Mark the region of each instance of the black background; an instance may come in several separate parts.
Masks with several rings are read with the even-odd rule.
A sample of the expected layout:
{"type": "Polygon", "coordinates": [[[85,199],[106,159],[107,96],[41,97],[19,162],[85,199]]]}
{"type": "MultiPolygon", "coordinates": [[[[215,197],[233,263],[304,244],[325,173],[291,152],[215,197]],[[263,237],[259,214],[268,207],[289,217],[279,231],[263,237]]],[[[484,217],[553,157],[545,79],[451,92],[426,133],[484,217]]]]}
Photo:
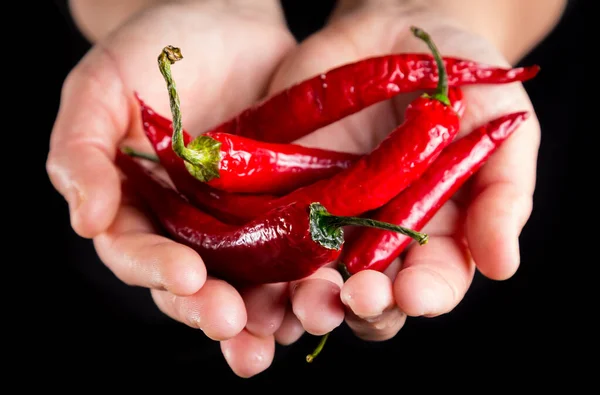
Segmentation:
{"type": "MultiPolygon", "coordinates": [[[[33,292],[36,308],[28,307],[25,331],[35,331],[33,337],[40,345],[26,370],[74,372],[78,368],[102,372],[108,381],[113,373],[142,368],[147,372],[135,380],[160,380],[159,374],[172,369],[193,373],[194,387],[201,391],[200,385],[223,379],[229,384],[237,383],[278,384],[300,379],[294,386],[316,388],[316,378],[326,378],[331,383],[364,381],[372,385],[396,381],[427,385],[422,377],[437,379],[441,373],[457,373],[456,381],[464,381],[477,371],[500,381],[513,379],[514,375],[557,364],[557,323],[561,318],[556,306],[562,295],[556,290],[560,277],[559,258],[565,245],[565,235],[555,231],[564,227],[568,140],[574,131],[584,128],[590,119],[575,98],[583,85],[583,18],[585,2],[573,3],[556,29],[521,63],[542,65],[541,73],[526,85],[543,128],[533,213],[521,236],[522,265],[517,274],[508,281],[496,282],[478,276],[462,303],[452,313],[433,319],[411,319],[394,339],[381,343],[367,343],[355,339],[344,325],[334,332],[323,354],[311,365],[304,363],[304,356],[316,343],[317,339],[307,335],[292,346],[278,347],[274,363],[269,370],[249,380],[238,379],[228,369],[216,343],[206,339],[200,331],[189,329],[168,319],[155,309],[146,290],[128,287],[118,282],[96,257],[91,242],[80,238],[71,230],[66,202],[52,189],[45,172],[48,138],[57,112],[63,79],[89,47],[73,26],[60,2],[39,2],[37,14],[44,27],[37,35],[34,78],[38,84],[26,100],[35,102],[35,115],[27,118],[36,136],[35,152],[27,161],[35,170],[30,176],[33,195],[40,202],[27,208],[38,221],[38,242],[25,248],[28,257],[36,254],[36,270],[27,274],[40,280],[41,286],[33,292]]],[[[322,1],[310,6],[305,2],[284,1],[290,26],[300,39],[321,25],[334,2],[322,1]]],[[[22,236],[21,241],[30,239],[30,233],[22,236]]],[[[191,378],[179,377],[187,383],[191,378]]]]}

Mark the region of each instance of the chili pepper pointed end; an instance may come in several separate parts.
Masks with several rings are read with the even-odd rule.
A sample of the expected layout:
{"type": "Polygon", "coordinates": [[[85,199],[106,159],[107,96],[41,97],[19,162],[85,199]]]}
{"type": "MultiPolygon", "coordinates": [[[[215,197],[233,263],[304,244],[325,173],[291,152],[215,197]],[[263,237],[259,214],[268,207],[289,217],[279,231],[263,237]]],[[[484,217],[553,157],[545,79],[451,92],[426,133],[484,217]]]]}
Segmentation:
{"type": "Polygon", "coordinates": [[[221,142],[207,136],[201,135],[189,143],[185,150],[185,165],[189,173],[197,179],[203,182],[207,182],[215,178],[219,178],[219,164],[221,159],[220,154],[221,142]]]}
{"type": "Polygon", "coordinates": [[[341,227],[326,222],[323,219],[331,216],[324,206],[317,202],[309,204],[309,224],[311,236],[315,242],[326,248],[334,250],[340,250],[344,242],[344,233],[341,227]]]}

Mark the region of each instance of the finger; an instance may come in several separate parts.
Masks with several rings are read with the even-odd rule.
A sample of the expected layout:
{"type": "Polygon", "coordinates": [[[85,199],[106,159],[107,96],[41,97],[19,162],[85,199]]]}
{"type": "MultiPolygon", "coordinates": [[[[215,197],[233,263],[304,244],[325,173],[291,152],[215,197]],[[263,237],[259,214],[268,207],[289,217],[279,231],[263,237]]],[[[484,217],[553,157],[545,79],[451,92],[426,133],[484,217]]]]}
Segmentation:
{"type": "Polygon", "coordinates": [[[156,304],[161,311],[173,319],[191,327],[200,329],[210,338],[214,340],[227,340],[239,334],[246,324],[247,317],[245,308],[242,298],[234,288],[226,282],[209,277],[203,287],[192,296],[177,296],[165,291],[152,290],[152,296],[156,304]]]}
{"type": "Polygon", "coordinates": [[[168,291],[176,295],[191,295],[197,292],[205,283],[207,274],[205,266],[199,255],[190,248],[154,233],[155,229],[150,221],[143,213],[133,206],[124,205],[119,210],[114,222],[107,231],[95,237],[93,241],[97,253],[102,262],[123,282],[132,286],[137,286],[168,291]]]}
{"type": "Polygon", "coordinates": [[[79,236],[90,238],[107,229],[116,214],[119,202],[120,190],[119,175],[113,163],[113,157],[117,143],[126,133],[130,119],[130,104],[117,70],[108,56],[99,49],[94,49],[87,54],[80,63],[67,77],[62,91],[60,107],[50,140],[50,149],[46,164],[47,173],[54,187],[68,202],[72,227],[79,236]]]}
{"type": "Polygon", "coordinates": [[[392,281],[386,274],[370,270],[365,270],[350,277],[343,286],[341,292],[341,300],[347,306],[349,311],[346,315],[346,322],[353,332],[361,339],[371,341],[382,341],[394,337],[403,326],[406,320],[406,315],[396,305],[393,292],[392,281]]]}
{"type": "Polygon", "coordinates": [[[288,299],[288,283],[278,283],[276,284],[267,284],[249,288],[242,290],[241,295],[244,300],[248,316],[246,328],[249,332],[256,336],[263,337],[272,335],[278,330],[282,323],[286,310],[286,303],[288,299]]]}
{"type": "Polygon", "coordinates": [[[463,298],[472,281],[475,269],[474,264],[463,248],[452,237],[432,237],[427,244],[420,246],[415,246],[408,250],[401,269],[397,275],[393,284],[394,297],[398,307],[409,316],[423,316],[432,317],[450,312],[463,298]]]}
{"type": "Polygon", "coordinates": [[[530,117],[494,154],[474,177],[470,203],[468,207],[465,223],[465,234],[474,260],[480,272],[491,279],[502,280],[509,278],[516,272],[520,264],[519,235],[531,214],[533,206],[533,195],[535,184],[537,155],[539,146],[539,125],[537,120],[530,117]]]}
{"type": "MultiPolygon", "coordinates": [[[[414,38],[409,31],[409,25],[419,25],[433,37],[441,53],[505,67],[509,65],[497,48],[487,40],[423,10],[410,13],[411,18],[406,18],[407,9],[392,5],[396,2],[385,2],[374,8],[371,2],[356,2],[337,9],[324,29],[305,41],[284,64],[274,80],[274,85],[279,87],[311,74],[319,73],[339,64],[373,55],[397,52],[427,51],[422,42],[414,38]],[[302,56],[310,60],[301,61],[302,56]]],[[[533,115],[520,128],[493,156],[473,179],[472,206],[467,215],[465,233],[473,258],[481,272],[488,277],[499,280],[508,278],[517,270],[519,263],[518,237],[531,212],[540,134],[538,122],[533,115]],[[491,220],[486,213],[492,213],[491,220]]],[[[390,107],[382,103],[320,130],[302,140],[304,144],[326,146],[332,141],[343,142],[339,149],[367,153],[400,121],[409,95],[399,95],[394,98],[390,107]]],[[[470,86],[463,88],[467,109],[461,121],[460,137],[482,124],[505,113],[527,110],[534,114],[532,106],[521,83],[498,85],[470,86]]]]}
{"type": "Polygon", "coordinates": [[[297,341],[305,332],[304,328],[301,323],[298,319],[293,312],[291,308],[287,308],[284,318],[280,327],[275,333],[275,338],[276,342],[282,345],[289,345],[297,341]]]}
{"type": "Polygon", "coordinates": [[[273,335],[262,337],[256,336],[246,330],[242,330],[238,335],[230,339],[221,342],[221,350],[227,362],[234,373],[240,377],[245,378],[249,378],[266,370],[271,364],[273,360],[275,351],[275,343],[273,335]]]}
{"type": "Polygon", "coordinates": [[[291,299],[294,313],[302,324],[306,331],[314,335],[323,335],[333,330],[343,322],[344,316],[344,308],[340,300],[340,290],[343,284],[343,280],[338,271],[332,268],[327,267],[319,270],[308,278],[294,282],[290,285],[291,299]]]}

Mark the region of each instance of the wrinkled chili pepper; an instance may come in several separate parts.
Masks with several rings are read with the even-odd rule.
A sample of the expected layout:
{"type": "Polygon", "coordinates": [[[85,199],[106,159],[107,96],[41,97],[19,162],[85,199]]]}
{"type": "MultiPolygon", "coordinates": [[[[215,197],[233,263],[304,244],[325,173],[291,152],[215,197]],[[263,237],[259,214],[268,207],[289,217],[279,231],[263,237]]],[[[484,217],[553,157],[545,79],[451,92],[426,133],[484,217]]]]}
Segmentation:
{"type": "Polygon", "coordinates": [[[238,194],[225,191],[214,188],[205,183],[198,180],[189,173],[182,159],[171,148],[172,129],[169,129],[170,121],[166,127],[164,122],[156,117],[159,115],[154,112],[140,100],[141,108],[141,115],[144,131],[156,154],[156,158],[151,158],[146,154],[129,150],[129,154],[146,157],[146,159],[157,160],[162,165],[176,189],[197,207],[223,222],[230,224],[243,224],[266,213],[270,207],[271,202],[279,196],[267,194],[238,194]]]}
{"type": "MultiPolygon", "coordinates": [[[[268,194],[236,194],[213,188],[205,183],[199,181],[190,174],[186,168],[184,162],[172,149],[170,143],[173,131],[172,122],[158,114],[137,96],[140,105],[142,124],[145,132],[157,156],[150,158],[144,153],[130,151],[131,154],[159,162],[166,170],[171,180],[179,191],[184,195],[195,205],[221,221],[232,224],[243,224],[265,213],[270,208],[272,203],[279,196],[268,194]]],[[[449,97],[454,109],[460,117],[465,109],[462,91],[459,87],[449,88],[449,97]]],[[[184,135],[185,139],[191,138],[184,135]]]]}
{"type": "MultiPolygon", "coordinates": [[[[373,218],[383,218],[398,225],[416,230],[421,230],[446,201],[480,168],[497,149],[529,116],[529,112],[515,112],[495,119],[449,145],[432,164],[423,175],[408,188],[374,213],[373,218]]],[[[342,253],[340,265],[341,272],[347,277],[365,269],[384,271],[402,252],[409,244],[411,240],[389,232],[375,230],[373,231],[359,229],[353,236],[352,242],[346,244],[342,253]]]]}
{"type": "Polygon", "coordinates": [[[198,179],[215,188],[231,192],[248,193],[284,194],[300,187],[333,175],[342,170],[347,168],[358,159],[360,155],[308,147],[295,144],[277,144],[259,141],[226,133],[214,132],[205,133],[193,139],[182,128],[181,115],[176,87],[170,71],[171,64],[182,59],[181,51],[176,47],[166,46],[158,58],[159,68],[167,84],[170,97],[173,123],[159,116],[155,117],[154,122],[169,122],[163,126],[173,128],[172,145],[176,154],[185,160],[188,171],[198,179]]]}
{"type": "MultiPolygon", "coordinates": [[[[429,54],[411,54],[388,55],[369,58],[334,68],[329,71],[302,81],[282,91],[243,111],[231,119],[211,129],[216,132],[223,132],[252,138],[260,141],[288,143],[374,104],[391,98],[399,94],[431,89],[435,89],[439,77],[435,59],[429,54]]],[[[516,68],[503,68],[454,57],[443,57],[449,86],[459,86],[475,84],[499,84],[529,80],[537,74],[540,67],[536,65],[516,68]]]]}
{"type": "Polygon", "coordinates": [[[459,129],[459,116],[454,110],[448,98],[448,85],[443,62],[435,45],[427,33],[418,28],[411,27],[413,34],[425,42],[433,53],[440,69],[438,86],[433,94],[424,94],[412,101],[406,109],[403,123],[391,132],[372,152],[362,157],[350,168],[339,173],[332,177],[299,189],[277,200],[277,206],[287,201],[314,199],[320,202],[336,215],[359,215],[382,206],[403,190],[421,175],[430,164],[455,137],[459,129]]]}
{"type": "Polygon", "coordinates": [[[344,240],[342,227],[351,225],[375,227],[402,232],[413,237],[421,244],[427,243],[427,235],[366,218],[343,217],[330,215],[323,206],[317,203],[293,203],[275,208],[263,216],[245,225],[236,226],[225,224],[196,208],[171,187],[122,151],[118,151],[116,157],[117,164],[155,217],[172,239],[192,248],[200,254],[209,273],[233,284],[242,285],[292,281],[307,277],[322,266],[333,261],[339,256],[344,240]]]}
{"type": "MultiPolygon", "coordinates": [[[[459,116],[454,110],[448,98],[448,82],[443,62],[436,47],[427,33],[417,28],[412,28],[414,35],[425,42],[433,53],[439,68],[438,86],[433,94],[424,94],[416,99],[406,108],[404,122],[389,134],[371,153],[364,155],[350,167],[329,178],[318,181],[308,186],[300,188],[278,199],[269,202],[264,211],[293,202],[303,202],[307,204],[314,201],[319,201],[335,215],[348,216],[359,215],[382,206],[394,197],[419,177],[444,148],[453,140],[459,129],[459,116]]],[[[181,127],[180,121],[179,104],[174,84],[168,84],[173,116],[173,137],[181,127]]],[[[171,74],[167,61],[162,75],[171,74]]]]}

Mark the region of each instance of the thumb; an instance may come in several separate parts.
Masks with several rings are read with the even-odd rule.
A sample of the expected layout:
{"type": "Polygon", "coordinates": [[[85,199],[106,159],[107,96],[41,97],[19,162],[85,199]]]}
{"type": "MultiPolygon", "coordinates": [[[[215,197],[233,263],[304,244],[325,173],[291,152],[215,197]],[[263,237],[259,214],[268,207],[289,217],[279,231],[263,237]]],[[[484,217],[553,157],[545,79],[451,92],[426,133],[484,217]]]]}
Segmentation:
{"type": "Polygon", "coordinates": [[[63,86],[59,110],[50,138],[50,148],[45,168],[55,189],[68,201],[72,228],[82,237],[91,238],[108,228],[116,214],[120,199],[120,182],[119,173],[113,163],[113,157],[117,144],[125,135],[130,121],[129,104],[125,90],[115,65],[108,54],[98,47],[94,47],[69,74],[63,86]]]}

